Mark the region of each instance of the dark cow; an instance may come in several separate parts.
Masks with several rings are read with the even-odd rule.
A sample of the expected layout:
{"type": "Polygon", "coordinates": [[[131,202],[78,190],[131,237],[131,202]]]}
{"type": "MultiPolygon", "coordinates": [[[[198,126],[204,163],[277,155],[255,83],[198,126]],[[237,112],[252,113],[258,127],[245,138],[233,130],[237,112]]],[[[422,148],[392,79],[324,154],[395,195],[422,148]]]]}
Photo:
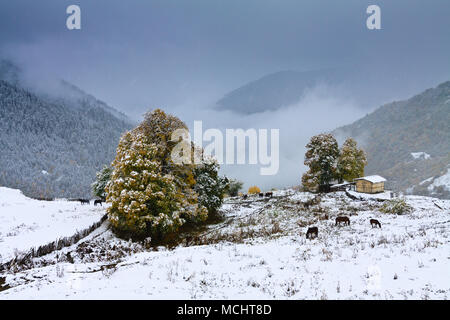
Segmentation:
{"type": "Polygon", "coordinates": [[[308,239],[312,239],[318,237],[318,227],[309,227],[306,234],[306,238],[308,239]]]}
{"type": "Polygon", "coordinates": [[[246,194],[244,194],[242,198],[245,200],[248,199],[248,195],[246,194]]]}
{"type": "Polygon", "coordinates": [[[85,204],[90,204],[90,201],[86,199],[78,199],[78,200],[82,205],[85,204]]]}
{"type": "Polygon", "coordinates": [[[381,228],[381,224],[378,220],[374,219],[370,219],[370,223],[372,227],[373,229],[373,227],[377,227],[377,225],[380,229],[381,228]]]}
{"type": "Polygon", "coordinates": [[[336,218],[335,223],[336,227],[337,225],[341,225],[342,222],[345,225],[350,225],[350,221],[349,217],[345,216],[339,216],[337,217],[336,218]]]}
{"type": "Polygon", "coordinates": [[[99,204],[102,206],[102,202],[104,201],[98,199],[94,201],[94,206],[98,206],[96,205],[99,204]]]}
{"type": "Polygon", "coordinates": [[[273,197],[273,192],[266,192],[265,195],[265,197],[271,197],[269,198],[273,197]]]}
{"type": "Polygon", "coordinates": [[[259,197],[264,197],[264,193],[260,192],[262,193],[259,193],[259,197]]]}

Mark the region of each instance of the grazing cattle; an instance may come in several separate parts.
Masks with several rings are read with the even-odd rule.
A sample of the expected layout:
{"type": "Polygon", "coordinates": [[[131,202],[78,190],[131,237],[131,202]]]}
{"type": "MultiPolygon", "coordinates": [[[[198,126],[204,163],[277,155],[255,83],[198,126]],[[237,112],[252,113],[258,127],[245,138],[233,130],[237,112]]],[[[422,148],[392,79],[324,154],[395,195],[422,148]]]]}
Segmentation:
{"type": "Polygon", "coordinates": [[[259,197],[264,197],[264,193],[260,192],[262,193],[259,193],[259,197]]]}
{"type": "Polygon", "coordinates": [[[248,195],[246,194],[244,194],[242,198],[245,200],[248,199],[248,195]]]}
{"type": "Polygon", "coordinates": [[[335,224],[336,226],[341,224],[342,222],[345,225],[350,225],[350,221],[349,217],[345,216],[338,216],[337,218],[336,216],[335,224]]]}
{"type": "Polygon", "coordinates": [[[54,198],[36,197],[38,198],[34,198],[37,200],[44,201],[54,201],[54,198]]]}
{"type": "Polygon", "coordinates": [[[100,200],[98,200],[98,199],[94,201],[94,206],[98,206],[96,205],[99,204],[102,206],[102,202],[104,201],[100,200]]]}
{"type": "Polygon", "coordinates": [[[318,227],[309,227],[306,234],[306,238],[308,239],[312,239],[318,237],[318,227]]]}
{"type": "Polygon", "coordinates": [[[377,225],[380,229],[381,228],[381,224],[378,220],[374,219],[370,219],[370,223],[372,227],[373,229],[373,227],[377,227],[377,225]]]}
{"type": "Polygon", "coordinates": [[[273,196],[273,192],[266,192],[265,195],[267,197],[272,197],[273,196]]]}
{"type": "Polygon", "coordinates": [[[78,200],[82,205],[85,204],[90,204],[90,201],[86,199],[78,199],[78,200]]]}

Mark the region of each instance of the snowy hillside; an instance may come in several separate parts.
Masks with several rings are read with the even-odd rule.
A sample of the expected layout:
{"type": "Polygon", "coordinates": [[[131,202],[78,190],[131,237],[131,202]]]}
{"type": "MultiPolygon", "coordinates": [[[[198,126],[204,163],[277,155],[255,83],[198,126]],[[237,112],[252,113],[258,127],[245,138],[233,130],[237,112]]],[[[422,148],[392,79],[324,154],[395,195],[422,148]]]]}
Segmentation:
{"type": "MultiPolygon", "coordinates": [[[[398,215],[381,213],[382,202],[371,199],[353,201],[343,192],[317,196],[292,190],[276,191],[273,198],[251,197],[247,200],[229,198],[221,209],[223,220],[195,234],[190,234],[174,248],[152,247],[142,243],[134,243],[118,239],[111,233],[106,222],[98,229],[75,245],[33,260],[32,266],[19,266],[0,275],[5,284],[0,289],[0,299],[70,298],[81,299],[107,299],[114,298],[137,299],[324,299],[448,299],[450,295],[450,201],[418,196],[406,196],[406,202],[414,208],[410,214],[398,215]],[[313,225],[319,228],[318,239],[305,239],[306,228],[313,225]],[[347,226],[335,226],[335,217],[341,214],[350,217],[351,224],[347,226]],[[381,222],[382,228],[372,228],[369,221],[373,217],[381,222]]],[[[67,204],[55,202],[52,210],[60,206],[60,214],[71,216],[77,209],[81,214],[81,207],[71,207],[67,204]]],[[[34,202],[34,208],[42,207],[42,202],[34,202]]],[[[22,229],[17,232],[18,236],[29,231],[22,229]]],[[[90,207],[86,215],[96,212],[90,207]]],[[[11,206],[19,200],[8,200],[11,206]]]]}
{"type": "Polygon", "coordinates": [[[450,111],[450,80],[425,91],[406,100],[386,104],[352,124],[339,128],[334,131],[335,136],[340,138],[353,137],[367,153],[368,164],[365,169],[365,174],[377,174],[387,178],[386,187],[398,191],[405,191],[417,195],[427,195],[444,199],[450,199],[450,191],[436,186],[430,190],[424,180],[444,175],[450,163],[450,111]]]}
{"type": "Polygon", "coordinates": [[[450,167],[447,171],[447,173],[433,180],[433,182],[428,186],[428,190],[432,192],[437,188],[441,187],[448,191],[450,191],[450,167]]]}
{"type": "Polygon", "coordinates": [[[78,202],[71,202],[63,200],[53,201],[40,201],[31,199],[24,196],[19,190],[0,187],[0,264],[4,263],[17,256],[28,251],[32,248],[42,246],[61,238],[71,236],[77,232],[89,227],[100,220],[105,213],[105,209],[98,206],[88,205],[82,205],[78,202]]]}

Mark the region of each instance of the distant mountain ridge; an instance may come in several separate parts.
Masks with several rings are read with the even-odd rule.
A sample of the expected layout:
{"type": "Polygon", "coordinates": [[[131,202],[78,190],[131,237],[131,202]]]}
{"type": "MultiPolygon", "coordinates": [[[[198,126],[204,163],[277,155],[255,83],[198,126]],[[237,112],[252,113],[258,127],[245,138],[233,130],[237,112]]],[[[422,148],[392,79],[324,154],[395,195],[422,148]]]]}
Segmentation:
{"type": "Polygon", "coordinates": [[[226,94],[216,102],[215,109],[220,110],[227,110],[243,114],[250,114],[277,110],[298,103],[311,88],[324,87],[328,96],[332,97],[336,96],[342,100],[353,101],[360,109],[371,110],[380,105],[403,96],[408,96],[424,87],[419,82],[414,80],[416,75],[411,71],[400,68],[396,70],[389,70],[390,76],[386,76],[386,70],[368,64],[362,65],[304,71],[289,70],[272,73],[250,82],[226,94]]]}
{"type": "Polygon", "coordinates": [[[445,198],[450,198],[450,187],[428,188],[436,179],[446,174],[450,165],[450,80],[433,88],[429,89],[407,100],[393,102],[382,106],[370,114],[352,124],[337,129],[332,133],[341,140],[349,136],[354,137],[362,146],[368,154],[368,164],[366,168],[366,174],[380,174],[388,179],[387,186],[412,193],[425,195],[429,194],[445,198]]]}
{"type": "Polygon", "coordinates": [[[321,82],[330,82],[337,76],[333,70],[325,70],[301,72],[287,70],[269,74],[257,80],[251,82],[228,93],[217,102],[217,109],[231,110],[248,114],[272,110],[287,106],[296,103],[306,91],[321,82]]]}
{"type": "MultiPolygon", "coordinates": [[[[39,94],[21,86],[19,81],[4,81],[16,78],[11,76],[12,72],[0,74],[0,94],[0,151],[0,186],[21,189],[27,196],[44,198],[55,197],[91,197],[91,184],[95,178],[95,174],[103,165],[108,164],[113,160],[120,135],[133,126],[127,117],[94,97],[67,83],[61,82],[71,94],[65,93],[57,97],[44,94],[39,94]]],[[[7,68],[2,70],[12,70],[7,68]]]]}
{"type": "Polygon", "coordinates": [[[71,108],[81,109],[85,107],[98,107],[103,109],[117,118],[133,125],[134,121],[130,119],[127,115],[108,105],[104,102],[98,99],[92,95],[87,93],[75,85],[65,80],[59,80],[51,89],[45,90],[40,90],[28,87],[26,82],[22,80],[22,69],[10,61],[2,59],[4,60],[0,60],[0,79],[29,91],[42,99],[51,103],[65,105],[71,108]]]}
{"type": "Polygon", "coordinates": [[[93,106],[98,107],[103,109],[117,118],[125,122],[130,123],[134,122],[123,113],[108,105],[104,102],[89,94],[85,92],[81,89],[74,85],[64,80],[61,80],[60,83],[61,92],[54,96],[46,95],[46,99],[56,103],[63,104],[67,105],[74,108],[82,108],[85,106],[93,106]]]}

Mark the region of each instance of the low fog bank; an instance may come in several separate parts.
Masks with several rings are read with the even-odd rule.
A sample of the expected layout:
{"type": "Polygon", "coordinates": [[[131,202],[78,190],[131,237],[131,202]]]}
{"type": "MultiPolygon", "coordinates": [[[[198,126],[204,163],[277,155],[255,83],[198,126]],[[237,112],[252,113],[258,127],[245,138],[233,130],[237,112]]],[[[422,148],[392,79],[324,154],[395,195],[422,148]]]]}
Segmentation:
{"type": "MultiPolygon", "coordinates": [[[[305,151],[305,147],[311,136],[324,132],[329,132],[340,126],[351,123],[364,115],[366,111],[362,110],[356,103],[345,94],[340,95],[336,89],[324,85],[320,85],[309,91],[295,104],[273,111],[249,115],[238,114],[228,111],[216,111],[207,105],[202,107],[194,103],[168,109],[166,111],[174,114],[182,119],[189,127],[192,140],[194,133],[194,121],[201,120],[203,125],[203,133],[210,128],[220,129],[224,137],[224,155],[225,153],[225,130],[241,128],[245,130],[252,128],[257,129],[267,129],[270,140],[270,129],[279,129],[279,170],[276,175],[264,176],[260,174],[260,164],[254,165],[223,164],[220,171],[230,177],[236,178],[244,182],[244,190],[253,185],[257,185],[263,190],[268,190],[272,188],[280,188],[300,184],[302,174],[306,169],[303,164],[305,151]]],[[[247,141],[246,159],[248,164],[248,139],[247,141]]],[[[203,147],[211,142],[203,141],[203,147]]]]}

